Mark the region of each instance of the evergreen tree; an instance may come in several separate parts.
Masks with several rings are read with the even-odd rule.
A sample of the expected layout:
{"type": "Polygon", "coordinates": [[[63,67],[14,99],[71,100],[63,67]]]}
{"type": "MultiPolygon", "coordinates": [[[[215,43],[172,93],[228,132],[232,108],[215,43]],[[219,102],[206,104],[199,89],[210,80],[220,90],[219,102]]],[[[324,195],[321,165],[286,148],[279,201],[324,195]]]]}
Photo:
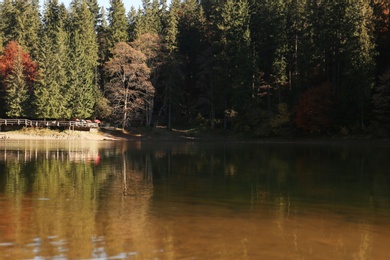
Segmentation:
{"type": "Polygon", "coordinates": [[[286,12],[286,41],[287,49],[286,56],[287,68],[288,86],[296,93],[301,86],[304,80],[299,77],[304,74],[304,70],[303,66],[305,62],[305,52],[301,51],[304,49],[304,33],[306,25],[305,21],[304,11],[305,5],[304,1],[298,0],[287,1],[286,12]]]}
{"type": "Polygon", "coordinates": [[[34,97],[35,113],[38,118],[70,118],[70,109],[68,108],[67,91],[67,87],[68,79],[66,73],[68,60],[69,46],[69,36],[65,30],[66,16],[66,11],[63,5],[59,5],[57,0],[54,0],[46,2],[44,13],[44,23],[40,45],[41,46],[38,61],[40,72],[40,77],[37,83],[34,97]]]}
{"type": "Polygon", "coordinates": [[[38,35],[41,25],[39,11],[39,0],[16,0],[12,1],[6,0],[2,4],[0,21],[4,39],[5,43],[8,43],[10,41],[16,41],[22,46],[29,52],[30,52],[32,57],[35,58],[37,54],[38,48],[38,35]]]}
{"type": "Polygon", "coordinates": [[[167,43],[167,47],[170,52],[173,52],[177,50],[178,46],[177,38],[179,33],[178,28],[179,18],[180,4],[180,0],[173,0],[171,3],[169,11],[167,17],[167,24],[164,35],[165,35],[165,42],[167,43]]]}
{"type": "Polygon", "coordinates": [[[137,22],[138,14],[135,8],[133,7],[132,6],[130,10],[128,13],[127,18],[129,26],[128,30],[129,40],[131,41],[135,40],[136,36],[136,32],[135,31],[137,22]]]}
{"type": "Polygon", "coordinates": [[[373,35],[372,12],[372,8],[369,4],[369,0],[359,0],[349,4],[346,10],[346,34],[348,38],[345,48],[346,63],[345,67],[343,83],[342,96],[343,102],[348,101],[349,106],[345,111],[350,120],[357,122],[362,129],[365,129],[369,113],[369,99],[374,82],[375,62],[375,48],[373,35]]]}
{"type": "Polygon", "coordinates": [[[86,0],[86,2],[91,13],[94,18],[94,24],[95,30],[97,30],[99,26],[102,22],[103,17],[102,17],[100,5],[99,7],[98,2],[97,0],[86,0]]]}
{"type": "Polygon", "coordinates": [[[386,71],[390,66],[390,14],[389,9],[390,11],[390,1],[386,0],[372,0],[371,3],[373,10],[373,15],[374,35],[376,43],[377,57],[376,56],[377,70],[377,74],[380,75],[386,71]]]}
{"type": "Polygon", "coordinates": [[[126,18],[126,14],[124,6],[122,0],[110,0],[110,6],[108,16],[108,20],[109,26],[108,37],[111,50],[117,42],[127,42],[128,40],[128,26],[126,18]]]}
{"type": "Polygon", "coordinates": [[[30,116],[31,114],[30,102],[29,102],[34,90],[34,83],[36,79],[36,63],[32,61],[29,54],[23,51],[22,47],[12,40],[7,45],[4,52],[4,55],[0,57],[0,79],[2,79],[1,100],[5,107],[5,111],[1,112],[6,112],[7,116],[13,117],[18,117],[27,115],[30,116]]]}
{"type": "Polygon", "coordinates": [[[284,1],[259,1],[254,3],[252,8],[251,31],[251,42],[252,54],[254,61],[254,72],[253,77],[255,80],[253,90],[253,95],[257,95],[261,106],[267,110],[270,115],[275,107],[274,102],[281,102],[282,93],[286,91],[285,88],[288,83],[288,66],[289,46],[288,33],[290,29],[287,24],[288,14],[288,4],[284,1]]]}
{"type": "Polygon", "coordinates": [[[158,34],[162,34],[163,30],[163,18],[164,20],[166,5],[165,7],[166,2],[161,2],[161,5],[159,0],[153,0],[151,3],[150,0],[143,0],[143,8],[142,12],[138,14],[137,22],[135,28],[135,32],[136,38],[143,34],[147,33],[158,34]]]}
{"type": "Polygon", "coordinates": [[[181,103],[183,107],[181,114],[186,120],[191,121],[201,112],[198,110],[203,108],[197,104],[200,98],[200,91],[197,87],[196,79],[199,72],[198,61],[199,58],[206,46],[205,44],[202,23],[204,20],[204,14],[201,9],[196,0],[189,0],[184,2],[181,9],[181,13],[178,25],[179,32],[177,37],[178,51],[183,60],[182,65],[182,69],[184,77],[184,80],[182,88],[183,93],[181,103]]]}
{"type": "Polygon", "coordinates": [[[18,32],[16,30],[15,25],[17,24],[15,12],[16,12],[16,9],[12,0],[5,0],[1,3],[0,8],[1,6],[0,13],[0,27],[4,44],[8,44],[7,43],[12,40],[16,40],[18,32]]]}
{"type": "Polygon", "coordinates": [[[217,34],[216,45],[219,49],[217,57],[217,61],[218,85],[217,90],[221,95],[224,100],[217,102],[224,105],[222,112],[231,110],[239,114],[244,121],[247,113],[249,103],[244,101],[248,101],[251,93],[252,71],[252,64],[250,54],[249,5],[246,0],[235,1],[226,0],[223,5],[216,9],[217,29],[217,34]]]}
{"type": "Polygon", "coordinates": [[[173,113],[177,110],[177,106],[181,92],[179,86],[182,85],[183,74],[181,67],[180,56],[178,50],[178,39],[179,31],[178,27],[180,16],[179,14],[180,10],[180,0],[172,0],[167,17],[165,33],[165,38],[166,48],[168,52],[168,56],[165,61],[161,69],[163,77],[163,83],[160,87],[156,86],[157,97],[160,105],[158,116],[165,115],[168,130],[172,129],[172,121],[173,113]]]}
{"type": "Polygon", "coordinates": [[[68,64],[68,93],[69,107],[71,110],[71,117],[75,117],[86,118],[92,115],[97,96],[97,72],[98,48],[96,34],[94,28],[94,21],[92,13],[90,12],[87,4],[83,1],[81,2],[74,0],[71,4],[72,32],[70,40],[70,59],[72,62],[68,64]]]}
{"type": "MultiPolygon", "coordinates": [[[[37,83],[36,88],[34,94],[35,100],[34,98],[35,113],[36,117],[41,118],[60,118],[61,112],[60,114],[59,108],[61,108],[61,101],[63,98],[61,91],[61,87],[55,79],[56,72],[55,69],[55,56],[51,49],[52,45],[50,49],[46,44],[45,48],[42,48],[39,54],[39,61],[38,59],[40,77],[37,83]]],[[[43,35],[42,39],[49,43],[49,39],[47,35],[43,35]]]]}
{"type": "Polygon", "coordinates": [[[390,128],[390,70],[386,70],[379,78],[379,82],[375,88],[373,94],[372,98],[373,110],[373,117],[371,121],[373,124],[372,128],[374,131],[382,136],[388,135],[390,128]]]}
{"type": "Polygon", "coordinates": [[[28,111],[27,107],[28,103],[27,102],[29,98],[28,92],[28,88],[26,82],[26,78],[23,72],[23,65],[20,52],[18,53],[14,62],[14,68],[8,76],[5,81],[6,93],[6,107],[7,113],[6,111],[7,116],[11,117],[21,117],[26,116],[28,111]]]}
{"type": "Polygon", "coordinates": [[[104,8],[102,6],[101,11],[102,17],[102,21],[97,30],[98,55],[98,72],[99,78],[98,82],[99,84],[100,90],[104,90],[104,86],[105,82],[106,79],[104,75],[103,68],[104,64],[108,61],[110,56],[109,35],[109,27],[107,22],[104,8]]]}

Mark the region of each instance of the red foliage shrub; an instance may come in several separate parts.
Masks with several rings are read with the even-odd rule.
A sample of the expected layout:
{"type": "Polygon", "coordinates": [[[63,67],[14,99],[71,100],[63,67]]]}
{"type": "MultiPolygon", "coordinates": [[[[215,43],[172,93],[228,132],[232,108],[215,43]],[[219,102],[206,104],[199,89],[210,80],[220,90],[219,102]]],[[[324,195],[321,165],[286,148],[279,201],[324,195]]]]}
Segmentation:
{"type": "Polygon", "coordinates": [[[35,81],[35,77],[37,73],[37,64],[31,59],[29,54],[23,51],[21,46],[15,41],[10,41],[5,48],[3,56],[0,56],[0,74],[4,81],[9,74],[13,71],[15,62],[19,54],[22,60],[23,68],[23,72],[26,77],[27,81],[26,83],[31,87],[33,82],[35,81]]]}
{"type": "Polygon", "coordinates": [[[335,97],[333,93],[332,88],[327,84],[323,84],[313,88],[308,89],[301,97],[295,109],[296,113],[295,123],[297,127],[311,133],[320,133],[328,131],[332,126],[332,113],[333,107],[335,103],[335,97]]]}

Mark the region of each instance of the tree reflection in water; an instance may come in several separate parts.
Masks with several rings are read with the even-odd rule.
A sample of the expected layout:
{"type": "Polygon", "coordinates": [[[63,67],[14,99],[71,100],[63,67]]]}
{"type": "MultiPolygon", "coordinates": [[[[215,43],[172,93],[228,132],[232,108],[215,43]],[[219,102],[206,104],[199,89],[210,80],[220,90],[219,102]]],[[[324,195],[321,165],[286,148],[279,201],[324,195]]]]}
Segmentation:
{"type": "Polygon", "coordinates": [[[176,259],[180,258],[249,259],[312,258],[366,258],[379,259],[385,255],[390,238],[390,214],[389,177],[386,171],[389,167],[389,149],[383,146],[283,145],[183,143],[173,144],[166,143],[66,141],[53,142],[35,141],[7,142],[0,143],[0,258],[30,259],[35,257],[80,259],[116,257],[122,259],[176,259]]]}
{"type": "Polygon", "coordinates": [[[0,256],[7,254],[19,259],[37,256],[45,257],[64,256],[71,258],[86,258],[99,255],[113,255],[123,251],[130,242],[123,239],[127,233],[142,235],[146,222],[148,204],[153,192],[152,176],[150,158],[145,158],[140,166],[138,161],[128,161],[125,149],[104,142],[78,141],[43,142],[39,141],[24,141],[22,142],[8,142],[0,152],[0,199],[1,216],[0,225],[0,242],[8,243],[10,247],[0,247],[0,256]],[[105,163],[110,160],[121,161],[121,163],[105,163]],[[28,250],[17,245],[27,245],[28,250]]]}

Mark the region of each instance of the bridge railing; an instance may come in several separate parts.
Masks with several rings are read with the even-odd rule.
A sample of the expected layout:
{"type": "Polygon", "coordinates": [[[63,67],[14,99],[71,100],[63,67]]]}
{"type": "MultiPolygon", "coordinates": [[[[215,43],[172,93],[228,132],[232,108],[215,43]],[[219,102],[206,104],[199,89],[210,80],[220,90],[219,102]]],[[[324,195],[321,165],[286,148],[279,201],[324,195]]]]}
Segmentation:
{"type": "Polygon", "coordinates": [[[19,119],[0,119],[0,126],[3,125],[20,125],[28,127],[28,126],[35,127],[79,127],[92,128],[96,128],[99,126],[98,123],[82,121],[67,121],[45,120],[39,120],[19,119]]]}

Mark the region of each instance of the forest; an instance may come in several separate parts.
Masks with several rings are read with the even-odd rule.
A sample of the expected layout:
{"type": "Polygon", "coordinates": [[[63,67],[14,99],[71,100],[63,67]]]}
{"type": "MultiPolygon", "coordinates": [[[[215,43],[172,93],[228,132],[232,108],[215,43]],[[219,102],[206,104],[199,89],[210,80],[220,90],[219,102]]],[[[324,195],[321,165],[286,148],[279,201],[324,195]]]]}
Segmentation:
{"type": "Polygon", "coordinates": [[[183,0],[142,0],[142,8],[126,11],[122,0],[110,0],[110,8],[101,8],[96,0],[73,0],[68,7],[56,0],[46,0],[41,7],[38,0],[0,0],[0,118],[48,118],[52,119],[97,118],[108,124],[126,129],[133,126],[197,127],[208,130],[227,131],[255,136],[336,135],[346,136],[360,134],[388,137],[390,132],[390,0],[183,0]]]}

